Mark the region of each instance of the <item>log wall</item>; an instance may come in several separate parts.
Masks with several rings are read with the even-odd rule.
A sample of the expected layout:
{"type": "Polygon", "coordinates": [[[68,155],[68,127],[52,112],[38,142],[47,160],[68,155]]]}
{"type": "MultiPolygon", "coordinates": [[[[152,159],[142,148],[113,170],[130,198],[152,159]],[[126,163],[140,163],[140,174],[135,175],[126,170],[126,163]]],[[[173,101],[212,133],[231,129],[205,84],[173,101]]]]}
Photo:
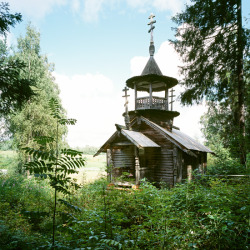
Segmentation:
{"type": "Polygon", "coordinates": [[[135,175],[135,163],[134,146],[124,146],[126,147],[116,148],[112,149],[112,164],[113,162],[112,174],[114,178],[118,177],[122,175],[122,172],[128,172],[133,174],[134,177],[135,175]]]}
{"type": "Polygon", "coordinates": [[[156,143],[161,146],[161,148],[157,150],[153,151],[152,148],[150,154],[148,151],[147,155],[146,160],[148,160],[146,166],[151,169],[151,173],[150,171],[147,172],[151,175],[150,176],[149,180],[151,180],[159,184],[161,182],[165,182],[169,184],[171,186],[173,186],[174,182],[173,173],[174,169],[173,158],[173,145],[166,137],[162,136],[162,134],[156,131],[144,123],[142,123],[140,127],[140,131],[156,143]]]}

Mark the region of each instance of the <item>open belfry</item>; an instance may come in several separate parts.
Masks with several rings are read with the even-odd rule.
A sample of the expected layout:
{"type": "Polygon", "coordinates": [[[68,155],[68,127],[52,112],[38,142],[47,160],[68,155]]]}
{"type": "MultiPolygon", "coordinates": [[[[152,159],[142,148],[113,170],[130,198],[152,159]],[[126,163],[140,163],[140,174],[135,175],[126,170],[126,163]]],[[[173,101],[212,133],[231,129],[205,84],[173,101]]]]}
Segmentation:
{"type": "Polygon", "coordinates": [[[130,78],[126,81],[126,86],[123,90],[125,99],[125,112],[123,115],[125,119],[125,126],[116,124],[116,131],[104,144],[98,151],[95,156],[102,152],[106,152],[110,181],[114,183],[125,173],[126,173],[131,183],[139,185],[141,179],[145,178],[157,185],[164,182],[171,187],[177,183],[187,179],[191,179],[193,170],[198,169],[202,174],[206,170],[207,154],[213,152],[206,147],[180,131],[180,129],[174,126],[174,118],[180,115],[178,111],[173,111],[173,102],[174,92],[173,87],[179,83],[175,78],[163,75],[154,58],[155,47],[153,37],[154,21],[154,14],[150,14],[149,31],[151,35],[149,50],[150,57],[141,75],[130,78]],[[128,111],[128,90],[133,88],[135,101],[135,110],[128,111]]]}

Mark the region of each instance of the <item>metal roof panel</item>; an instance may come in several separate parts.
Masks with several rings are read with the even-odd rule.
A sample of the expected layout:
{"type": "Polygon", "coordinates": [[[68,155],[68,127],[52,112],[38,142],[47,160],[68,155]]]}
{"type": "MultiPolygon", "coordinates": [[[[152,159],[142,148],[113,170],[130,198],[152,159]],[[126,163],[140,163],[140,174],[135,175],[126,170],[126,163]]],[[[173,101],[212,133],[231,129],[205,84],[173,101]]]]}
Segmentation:
{"type": "Polygon", "coordinates": [[[128,130],[122,129],[121,132],[125,137],[138,147],[142,148],[149,147],[160,147],[160,146],[143,134],[139,132],[128,130]]]}
{"type": "Polygon", "coordinates": [[[152,124],[152,125],[160,130],[167,135],[176,142],[181,145],[185,148],[189,150],[193,150],[211,153],[213,153],[211,150],[195,140],[189,136],[185,134],[179,130],[172,128],[172,131],[168,131],[168,130],[163,128],[157,124],[143,117],[142,119],[148,123],[148,124],[152,124]]]}

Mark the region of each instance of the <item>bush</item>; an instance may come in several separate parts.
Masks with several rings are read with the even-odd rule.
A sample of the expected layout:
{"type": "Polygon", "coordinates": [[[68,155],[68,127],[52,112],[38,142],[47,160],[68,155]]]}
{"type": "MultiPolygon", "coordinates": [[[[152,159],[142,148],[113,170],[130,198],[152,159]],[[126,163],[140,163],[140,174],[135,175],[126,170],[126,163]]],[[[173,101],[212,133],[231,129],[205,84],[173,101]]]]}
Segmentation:
{"type": "MultiPolygon", "coordinates": [[[[158,189],[146,180],[142,181],[139,190],[126,189],[122,190],[108,186],[106,180],[102,179],[82,187],[72,196],[64,196],[64,203],[58,203],[57,222],[58,236],[54,246],[63,249],[184,249],[247,249],[247,240],[249,212],[248,198],[250,183],[243,182],[232,185],[227,181],[214,178],[206,178],[195,182],[180,184],[171,189],[164,188],[158,189]]],[[[50,249],[52,225],[47,214],[41,212],[38,219],[36,211],[49,212],[53,209],[50,200],[51,190],[47,187],[39,193],[39,184],[37,180],[16,176],[5,177],[5,183],[1,182],[0,190],[1,204],[2,237],[0,242],[15,244],[16,238],[20,247],[35,249],[50,249]],[[25,189],[28,183],[29,189],[25,189]],[[41,199],[39,204],[39,194],[41,199]]],[[[46,185],[46,181],[41,181],[40,186],[46,185]]]]}

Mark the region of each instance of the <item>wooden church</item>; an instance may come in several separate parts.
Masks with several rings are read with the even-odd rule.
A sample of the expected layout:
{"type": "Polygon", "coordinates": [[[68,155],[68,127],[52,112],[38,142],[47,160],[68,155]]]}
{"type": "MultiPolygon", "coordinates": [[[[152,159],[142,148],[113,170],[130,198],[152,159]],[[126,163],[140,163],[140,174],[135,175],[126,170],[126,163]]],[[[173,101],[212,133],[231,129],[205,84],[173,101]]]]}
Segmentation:
{"type": "Polygon", "coordinates": [[[107,163],[111,182],[116,182],[123,173],[129,173],[129,177],[132,183],[138,185],[143,177],[156,184],[163,182],[167,183],[170,187],[183,180],[192,178],[192,171],[196,169],[202,173],[206,170],[207,157],[207,153],[213,153],[209,149],[182,132],[178,128],[173,125],[174,118],[180,114],[173,110],[173,87],[178,83],[177,79],[163,75],[154,58],[155,49],[153,39],[153,24],[156,22],[151,14],[149,24],[150,26],[151,38],[149,50],[150,57],[140,76],[136,76],[131,78],[126,81],[125,94],[126,102],[125,106],[126,110],[123,115],[125,118],[125,126],[116,124],[116,131],[104,144],[98,151],[95,156],[102,152],[107,152],[107,163]],[[135,110],[128,111],[127,92],[129,88],[134,90],[135,100],[135,110]],[[138,97],[139,95],[144,97],[138,97]]]}

